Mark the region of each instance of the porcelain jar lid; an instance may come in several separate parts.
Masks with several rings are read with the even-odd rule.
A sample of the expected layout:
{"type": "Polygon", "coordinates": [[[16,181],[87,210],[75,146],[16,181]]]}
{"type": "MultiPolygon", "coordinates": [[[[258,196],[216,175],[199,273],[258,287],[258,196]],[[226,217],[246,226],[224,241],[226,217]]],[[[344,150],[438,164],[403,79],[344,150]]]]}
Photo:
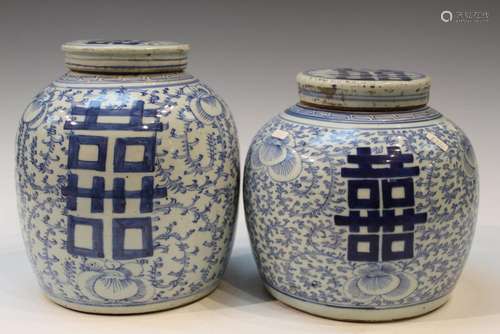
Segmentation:
{"type": "Polygon", "coordinates": [[[176,72],[184,70],[187,65],[187,53],[189,49],[189,45],[175,42],[157,41],[127,40],[80,40],[69,42],[62,45],[62,49],[65,53],[65,63],[69,69],[77,71],[99,73],[144,73],[167,72],[176,72]]]}
{"type": "Polygon", "coordinates": [[[362,109],[379,110],[406,109],[426,105],[429,99],[430,77],[422,74],[397,70],[379,69],[381,70],[342,68],[325,68],[308,70],[298,74],[297,79],[301,102],[318,106],[342,109],[362,109]]]}

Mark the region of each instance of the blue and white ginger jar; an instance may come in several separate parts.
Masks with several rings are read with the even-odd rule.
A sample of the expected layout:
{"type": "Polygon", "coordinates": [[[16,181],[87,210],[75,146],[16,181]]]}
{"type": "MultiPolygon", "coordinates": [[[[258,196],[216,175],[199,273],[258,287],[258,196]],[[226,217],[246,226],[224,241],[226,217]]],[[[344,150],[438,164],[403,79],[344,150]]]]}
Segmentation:
{"type": "Polygon", "coordinates": [[[137,313],[172,308],[204,297],[216,288],[227,265],[232,245],[239,191],[239,157],[236,130],[232,117],[225,103],[207,86],[186,72],[188,45],[169,42],[123,40],[113,41],[93,40],[67,43],[63,46],[70,71],[41,91],[26,109],[19,124],[16,149],[16,172],[19,212],[23,235],[28,255],[40,285],[48,297],[57,303],[76,310],[98,313],[137,313]]]}
{"type": "Polygon", "coordinates": [[[358,70],[342,68],[309,70],[298,75],[300,102],[270,120],[256,135],[247,156],[244,181],[244,198],[246,219],[258,268],[267,289],[279,300],[301,310],[328,318],[365,321],[381,321],[411,317],[431,311],[447,301],[461,273],[471,246],[478,210],[478,176],[475,156],[470,142],[460,128],[428,105],[430,78],[421,74],[390,70],[358,70]]]}

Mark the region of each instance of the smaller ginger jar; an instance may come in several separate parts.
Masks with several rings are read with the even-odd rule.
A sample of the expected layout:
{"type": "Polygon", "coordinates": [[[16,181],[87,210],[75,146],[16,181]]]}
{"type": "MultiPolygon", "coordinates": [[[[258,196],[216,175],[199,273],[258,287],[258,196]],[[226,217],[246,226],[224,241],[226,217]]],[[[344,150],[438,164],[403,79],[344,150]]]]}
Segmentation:
{"type": "Polygon", "coordinates": [[[308,70],[298,75],[300,101],[269,121],[256,135],[247,155],[244,179],[244,201],[247,224],[258,269],[268,291],[279,300],[295,308],[328,318],[359,321],[384,321],[412,317],[432,311],[447,301],[462,271],[471,246],[478,210],[478,176],[475,156],[470,141],[458,127],[436,110],[428,106],[430,79],[427,75],[395,70],[380,70],[337,68],[308,70]]]}

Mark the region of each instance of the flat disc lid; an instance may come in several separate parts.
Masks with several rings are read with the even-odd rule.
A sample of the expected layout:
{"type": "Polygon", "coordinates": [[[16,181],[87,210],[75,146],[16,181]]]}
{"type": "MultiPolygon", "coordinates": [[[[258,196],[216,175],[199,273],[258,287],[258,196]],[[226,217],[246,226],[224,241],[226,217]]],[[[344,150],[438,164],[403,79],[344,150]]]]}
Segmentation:
{"type": "Polygon", "coordinates": [[[79,40],[77,41],[69,42],[62,45],[62,49],[65,53],[65,62],[67,67],[72,70],[85,72],[102,73],[144,73],[167,72],[175,72],[184,70],[187,65],[187,53],[190,45],[176,42],[158,41],[126,40],[79,40]]]}
{"type": "Polygon", "coordinates": [[[325,68],[309,70],[299,73],[297,77],[301,102],[316,105],[321,107],[380,110],[403,109],[426,105],[429,99],[430,77],[423,74],[398,70],[378,69],[325,68]]]}

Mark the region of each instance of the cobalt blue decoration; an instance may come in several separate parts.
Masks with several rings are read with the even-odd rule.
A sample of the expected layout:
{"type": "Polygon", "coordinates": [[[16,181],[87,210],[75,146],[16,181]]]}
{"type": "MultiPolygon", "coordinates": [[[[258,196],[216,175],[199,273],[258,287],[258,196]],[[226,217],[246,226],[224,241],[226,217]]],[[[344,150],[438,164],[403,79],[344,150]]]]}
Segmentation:
{"type": "Polygon", "coordinates": [[[112,199],[114,213],[121,213],[125,212],[127,199],[140,199],[140,212],[152,212],[153,206],[153,199],[166,197],[167,193],[165,188],[153,188],[153,176],[146,176],[142,177],[141,186],[141,190],[131,191],[125,191],[125,178],[113,178],[113,190],[105,190],[105,179],[102,177],[94,176],[92,179],[92,188],[89,189],[78,187],[78,175],[74,174],[68,174],[68,185],[63,189],[63,193],[66,197],[66,208],[69,210],[77,210],[77,198],[89,198],[91,201],[91,212],[103,212],[103,199],[112,199]]]}
{"type": "Polygon", "coordinates": [[[120,260],[148,257],[153,256],[153,249],[152,228],[150,216],[145,218],[129,218],[113,219],[113,229],[112,227],[113,235],[113,258],[120,260]],[[127,229],[139,229],[141,236],[141,248],[137,249],[126,249],[125,242],[126,233],[127,229]]]}
{"type": "Polygon", "coordinates": [[[154,169],[155,152],[156,142],[156,137],[133,137],[129,138],[117,138],[115,143],[113,169],[116,172],[152,172],[154,169]],[[134,145],[143,147],[144,153],[140,160],[141,161],[126,161],[126,151],[128,146],[132,146],[134,145]]]}
{"type": "Polygon", "coordinates": [[[379,321],[411,317],[431,311],[447,301],[461,273],[471,246],[478,209],[478,178],[476,161],[470,141],[457,126],[427,104],[430,84],[429,76],[401,71],[342,68],[309,70],[298,75],[300,102],[270,120],[256,135],[247,154],[244,183],[244,199],[246,219],[256,261],[265,286],[274,297],[296,308],[325,317],[350,320],[379,321]]]}
{"type": "Polygon", "coordinates": [[[144,44],[148,46],[147,41],[135,40],[90,40],[85,42],[90,45],[92,44],[113,45],[135,45],[144,44]]]}
{"type": "Polygon", "coordinates": [[[73,169],[86,169],[100,171],[104,171],[106,167],[105,164],[106,163],[108,139],[106,137],[98,136],[74,135],[69,135],[68,162],[68,168],[73,169]],[[87,161],[79,159],[80,153],[80,149],[82,145],[92,146],[96,146],[98,152],[96,160],[92,161],[87,161]]]}
{"type": "Polygon", "coordinates": [[[67,234],[67,246],[68,253],[75,255],[79,255],[91,258],[100,258],[104,257],[103,246],[103,224],[101,219],[82,218],[80,217],[68,216],[67,225],[68,225],[67,234]],[[89,248],[77,247],[75,244],[75,240],[79,237],[75,235],[75,230],[77,226],[89,226],[92,232],[91,235],[91,247],[89,248]]]}
{"type": "Polygon", "coordinates": [[[347,178],[354,178],[348,180],[348,209],[363,209],[367,216],[362,218],[360,210],[350,211],[349,216],[335,215],[335,224],[341,226],[349,226],[349,231],[359,233],[361,226],[366,228],[367,232],[376,234],[349,235],[347,257],[349,261],[384,261],[413,258],[413,233],[395,233],[395,227],[402,227],[402,231],[414,231],[414,223],[425,223],[427,218],[426,213],[415,214],[413,209],[415,205],[413,179],[406,176],[416,176],[420,174],[419,167],[405,167],[404,163],[413,163],[414,159],[411,154],[401,154],[401,147],[391,146],[387,148],[387,155],[372,155],[370,147],[357,147],[357,155],[348,155],[346,163],[357,164],[359,168],[341,168],[341,176],[347,178]],[[369,243],[369,249],[365,253],[357,248],[364,239],[369,243]],[[392,250],[394,241],[399,241],[403,244],[403,248],[400,252],[392,250]],[[393,195],[393,189],[400,189],[404,196],[396,198],[393,195]],[[359,198],[359,190],[366,190],[369,198],[359,198]],[[394,210],[386,210],[386,208],[402,208],[402,213],[396,215],[394,210]],[[383,203],[380,202],[379,192],[382,194],[383,203]],[[374,165],[387,166],[375,168],[374,165]],[[381,257],[377,252],[381,249],[381,257]]]}
{"type": "Polygon", "coordinates": [[[357,208],[370,209],[377,209],[380,207],[379,192],[380,194],[379,186],[379,182],[376,180],[348,180],[348,201],[349,207],[353,209],[357,208]],[[359,198],[358,195],[360,190],[368,190],[368,198],[359,198]]]}
{"type": "Polygon", "coordinates": [[[50,299],[69,308],[94,313],[140,313],[176,307],[204,297],[217,287],[226,267],[231,249],[239,192],[239,153],[235,126],[226,104],[207,86],[185,72],[187,45],[167,42],[121,40],[117,41],[81,41],[64,44],[67,65],[71,70],[39,93],[24,113],[18,128],[16,166],[18,201],[21,224],[28,255],[41,286],[50,299]]]}
{"type": "Polygon", "coordinates": [[[131,109],[111,108],[113,109],[101,109],[99,100],[91,102],[89,107],[83,107],[73,106],[70,110],[69,114],[73,116],[84,116],[82,121],[73,120],[65,122],[64,129],[69,130],[114,130],[147,131],[162,131],[164,125],[155,118],[157,114],[157,110],[144,110],[144,101],[136,101],[134,105],[131,109]],[[98,122],[98,117],[106,117],[104,116],[119,117],[125,117],[130,120],[126,123],[112,123],[98,122]],[[146,124],[142,123],[144,117],[149,117],[154,118],[154,122],[146,124]]]}

